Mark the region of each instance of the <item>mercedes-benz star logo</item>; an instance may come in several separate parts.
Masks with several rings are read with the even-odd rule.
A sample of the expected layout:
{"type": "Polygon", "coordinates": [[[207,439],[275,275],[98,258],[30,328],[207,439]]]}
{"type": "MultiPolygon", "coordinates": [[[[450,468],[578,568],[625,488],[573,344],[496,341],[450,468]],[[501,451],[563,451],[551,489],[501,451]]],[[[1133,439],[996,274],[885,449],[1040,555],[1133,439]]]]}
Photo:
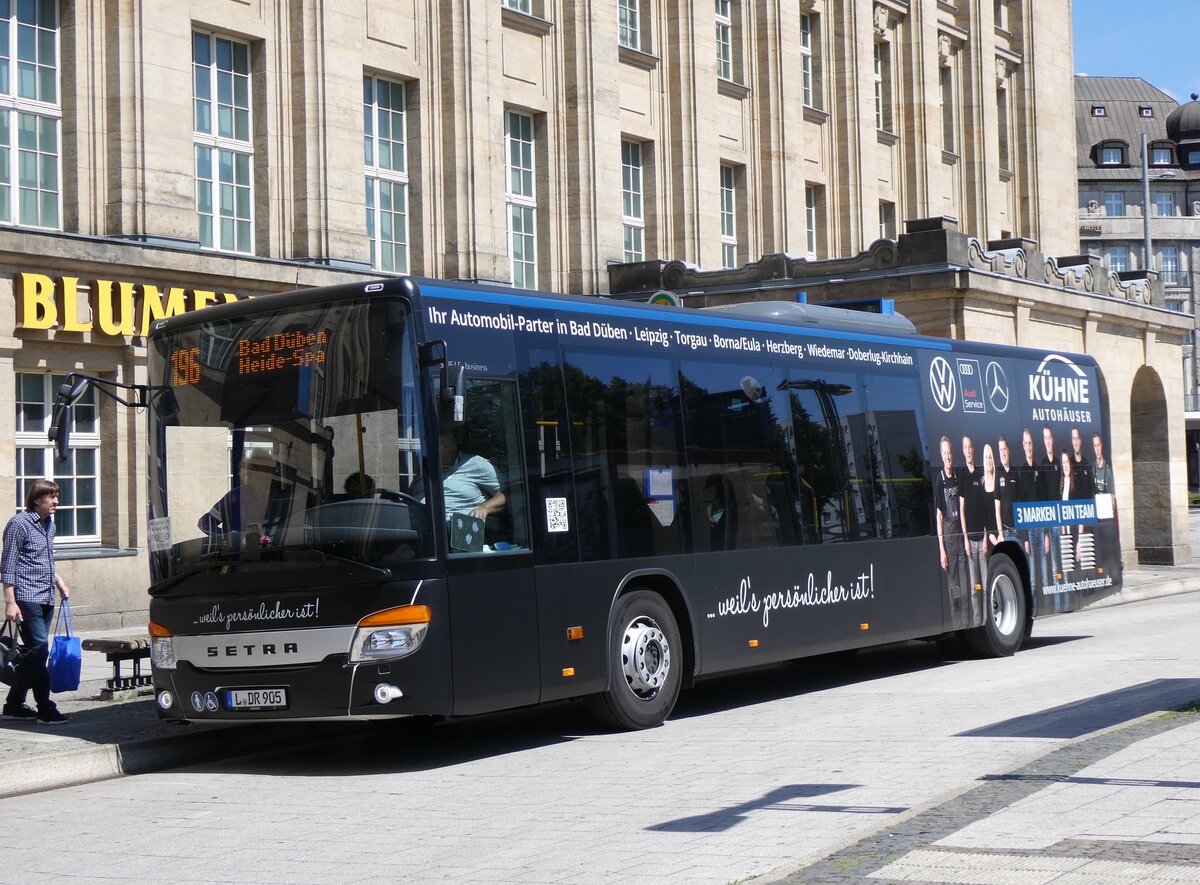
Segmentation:
{"type": "Polygon", "coordinates": [[[956,383],[953,371],[948,361],[940,356],[936,356],[931,363],[929,373],[930,388],[935,404],[944,412],[949,412],[954,408],[956,401],[956,383]]]}
{"type": "Polygon", "coordinates": [[[1006,374],[998,362],[992,361],[988,365],[985,371],[985,382],[989,400],[994,410],[998,412],[1005,412],[1011,399],[1006,374]]]}

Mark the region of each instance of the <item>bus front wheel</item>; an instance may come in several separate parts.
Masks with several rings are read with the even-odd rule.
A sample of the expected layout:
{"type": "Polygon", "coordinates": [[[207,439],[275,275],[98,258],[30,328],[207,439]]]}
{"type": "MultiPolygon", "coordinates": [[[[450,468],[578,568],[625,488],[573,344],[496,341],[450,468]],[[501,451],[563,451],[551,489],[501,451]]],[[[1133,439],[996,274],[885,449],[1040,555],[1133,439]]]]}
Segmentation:
{"type": "Polygon", "coordinates": [[[670,607],[660,595],[640,588],[620,597],[612,618],[609,638],[608,691],[588,697],[589,711],[604,724],[625,729],[642,729],[660,725],[672,711],[680,691],[684,657],[678,627],[670,607]]]}
{"type": "Polygon", "coordinates": [[[1026,628],[1026,596],[1024,584],[1016,566],[1008,556],[1000,554],[992,558],[988,566],[988,584],[984,598],[984,622],[982,626],[965,632],[965,637],[973,652],[984,657],[999,657],[1013,655],[1024,640],[1026,628]]]}

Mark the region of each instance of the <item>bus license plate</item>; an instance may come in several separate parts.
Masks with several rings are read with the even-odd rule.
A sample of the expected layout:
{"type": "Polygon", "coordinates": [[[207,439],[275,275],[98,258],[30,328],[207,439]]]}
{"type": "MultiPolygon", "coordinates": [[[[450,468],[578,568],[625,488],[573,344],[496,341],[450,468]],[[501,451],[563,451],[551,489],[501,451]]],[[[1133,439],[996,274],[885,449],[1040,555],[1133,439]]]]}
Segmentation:
{"type": "Polygon", "coordinates": [[[226,708],[232,710],[268,710],[287,709],[287,699],[286,690],[282,688],[263,688],[254,689],[229,690],[226,694],[226,708]]]}

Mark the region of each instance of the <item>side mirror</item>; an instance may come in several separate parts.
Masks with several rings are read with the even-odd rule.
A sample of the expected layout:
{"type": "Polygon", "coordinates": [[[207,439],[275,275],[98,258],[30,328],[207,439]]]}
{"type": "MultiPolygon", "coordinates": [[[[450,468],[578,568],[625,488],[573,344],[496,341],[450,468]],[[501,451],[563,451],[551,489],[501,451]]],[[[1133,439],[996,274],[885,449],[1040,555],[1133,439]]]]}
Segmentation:
{"type": "Polygon", "coordinates": [[[54,444],[56,463],[63,463],[67,458],[69,443],[70,409],[85,393],[89,384],[89,379],[73,374],[68,375],[58,392],[55,401],[51,426],[47,436],[54,444]]]}
{"type": "Polygon", "coordinates": [[[420,366],[426,367],[446,364],[447,356],[447,346],[445,340],[436,339],[425,342],[419,345],[418,355],[420,366]]]}

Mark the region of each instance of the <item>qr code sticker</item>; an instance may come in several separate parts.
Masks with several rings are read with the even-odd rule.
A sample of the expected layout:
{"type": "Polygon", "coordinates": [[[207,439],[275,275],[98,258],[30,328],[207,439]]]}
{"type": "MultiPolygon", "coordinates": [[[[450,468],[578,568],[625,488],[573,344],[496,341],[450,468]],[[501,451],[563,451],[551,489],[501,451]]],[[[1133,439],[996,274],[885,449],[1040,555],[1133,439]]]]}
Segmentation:
{"type": "Polygon", "coordinates": [[[568,511],[566,498],[545,498],[546,508],[547,531],[553,533],[569,531],[568,511]]]}

